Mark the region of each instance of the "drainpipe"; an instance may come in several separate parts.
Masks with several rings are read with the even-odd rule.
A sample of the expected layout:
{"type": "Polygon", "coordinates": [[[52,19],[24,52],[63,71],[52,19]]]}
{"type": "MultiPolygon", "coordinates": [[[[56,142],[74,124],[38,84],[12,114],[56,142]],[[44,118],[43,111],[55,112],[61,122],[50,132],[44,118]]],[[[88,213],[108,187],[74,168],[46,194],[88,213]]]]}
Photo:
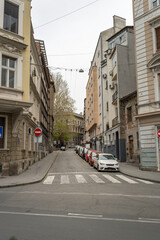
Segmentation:
{"type": "MultiPolygon", "coordinates": [[[[104,111],[103,104],[104,106],[103,101],[103,85],[102,70],[102,66],[101,68],[101,87],[102,91],[101,89],[102,93],[101,91],[102,96],[101,94],[102,98],[102,150],[104,153],[104,111]]],[[[103,49],[102,38],[102,34],[101,37],[101,63],[103,59],[103,49]]]]}

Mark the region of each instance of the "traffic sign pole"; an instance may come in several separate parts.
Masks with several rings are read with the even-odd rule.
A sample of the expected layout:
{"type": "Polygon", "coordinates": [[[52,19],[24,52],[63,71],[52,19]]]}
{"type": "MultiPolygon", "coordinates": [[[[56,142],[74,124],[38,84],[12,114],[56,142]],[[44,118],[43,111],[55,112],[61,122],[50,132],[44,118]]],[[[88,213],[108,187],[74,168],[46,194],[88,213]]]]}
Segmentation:
{"type": "Polygon", "coordinates": [[[35,136],[37,139],[37,168],[36,168],[38,171],[38,163],[39,149],[38,139],[42,134],[42,129],[40,128],[36,128],[34,131],[35,136]]]}

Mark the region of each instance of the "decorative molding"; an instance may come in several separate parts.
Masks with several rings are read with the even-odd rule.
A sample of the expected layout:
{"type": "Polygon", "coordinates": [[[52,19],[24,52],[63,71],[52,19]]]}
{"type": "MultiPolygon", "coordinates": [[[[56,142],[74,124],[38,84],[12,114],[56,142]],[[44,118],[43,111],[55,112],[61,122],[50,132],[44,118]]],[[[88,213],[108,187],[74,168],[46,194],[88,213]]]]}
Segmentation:
{"type": "Polygon", "coordinates": [[[7,52],[16,53],[20,53],[21,55],[21,52],[18,48],[13,46],[9,44],[1,44],[0,47],[4,48],[2,49],[9,51],[7,52]]]}

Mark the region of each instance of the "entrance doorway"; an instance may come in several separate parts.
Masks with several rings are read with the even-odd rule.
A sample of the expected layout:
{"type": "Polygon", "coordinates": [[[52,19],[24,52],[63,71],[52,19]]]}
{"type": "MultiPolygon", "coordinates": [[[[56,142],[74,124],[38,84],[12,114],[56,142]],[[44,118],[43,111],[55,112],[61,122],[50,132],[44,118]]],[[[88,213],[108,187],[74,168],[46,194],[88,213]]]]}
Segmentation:
{"type": "Polygon", "coordinates": [[[133,135],[129,136],[129,153],[130,159],[133,159],[134,153],[134,147],[133,140],[133,136],[131,136],[133,135]]]}

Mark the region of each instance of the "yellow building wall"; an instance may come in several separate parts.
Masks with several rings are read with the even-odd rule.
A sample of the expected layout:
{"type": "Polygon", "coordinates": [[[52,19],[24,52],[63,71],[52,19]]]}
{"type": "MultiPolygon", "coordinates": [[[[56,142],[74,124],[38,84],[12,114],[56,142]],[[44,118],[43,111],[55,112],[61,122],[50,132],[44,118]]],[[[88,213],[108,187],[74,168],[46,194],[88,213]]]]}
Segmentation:
{"type": "Polygon", "coordinates": [[[23,23],[23,30],[24,44],[28,45],[27,46],[27,47],[23,52],[22,54],[23,58],[23,65],[22,82],[22,89],[24,92],[22,101],[29,102],[30,100],[30,52],[31,36],[30,38],[31,32],[31,2],[27,0],[23,0],[24,4],[24,8],[23,23]]]}

